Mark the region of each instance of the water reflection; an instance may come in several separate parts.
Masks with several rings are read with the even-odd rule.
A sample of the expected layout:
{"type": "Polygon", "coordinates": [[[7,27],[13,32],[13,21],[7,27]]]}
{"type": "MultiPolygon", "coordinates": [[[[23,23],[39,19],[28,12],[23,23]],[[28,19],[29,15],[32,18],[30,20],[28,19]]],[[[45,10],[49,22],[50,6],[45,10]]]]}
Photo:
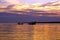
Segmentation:
{"type": "Polygon", "coordinates": [[[32,25],[25,24],[23,25],[19,25],[15,23],[0,23],[0,40],[60,40],[60,23],[54,24],[48,23],[50,24],[46,23],[47,24],[43,23],[32,25]]]}
{"type": "Polygon", "coordinates": [[[0,24],[0,40],[33,40],[33,36],[32,38],[33,32],[33,27],[30,25],[31,26],[27,25],[22,25],[12,24],[8,24],[4,23],[6,24],[0,24]]]}

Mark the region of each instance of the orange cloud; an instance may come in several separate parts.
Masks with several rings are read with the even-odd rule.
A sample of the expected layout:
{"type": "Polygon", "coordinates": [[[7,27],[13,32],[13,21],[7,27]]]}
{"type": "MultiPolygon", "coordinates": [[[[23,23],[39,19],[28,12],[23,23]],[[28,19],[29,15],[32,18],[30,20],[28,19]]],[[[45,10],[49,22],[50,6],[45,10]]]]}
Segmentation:
{"type": "Polygon", "coordinates": [[[6,11],[7,7],[8,6],[0,6],[0,12],[6,12],[7,10],[6,11]]]}
{"type": "Polygon", "coordinates": [[[55,2],[49,3],[44,6],[45,10],[47,10],[49,12],[53,12],[60,13],[59,10],[60,12],[60,1],[55,2]]]}
{"type": "MultiPolygon", "coordinates": [[[[9,12],[14,11],[18,11],[31,12],[33,10],[39,10],[46,11],[48,13],[56,13],[60,14],[60,1],[56,2],[55,2],[44,4],[39,4],[41,3],[29,5],[28,4],[16,5],[11,5],[7,7],[2,6],[4,7],[2,8],[8,8],[6,9],[8,13],[9,12]],[[30,9],[31,9],[31,10],[30,11],[30,9]]],[[[0,6],[0,8],[1,8],[1,7],[0,6]]]]}

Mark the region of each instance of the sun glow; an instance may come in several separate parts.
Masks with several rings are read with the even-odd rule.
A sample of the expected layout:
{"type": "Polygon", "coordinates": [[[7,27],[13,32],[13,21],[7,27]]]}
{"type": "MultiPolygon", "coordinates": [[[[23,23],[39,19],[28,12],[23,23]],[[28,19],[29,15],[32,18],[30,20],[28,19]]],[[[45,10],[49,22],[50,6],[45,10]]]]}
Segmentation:
{"type": "Polygon", "coordinates": [[[17,10],[29,9],[31,7],[28,5],[16,5],[12,7],[17,10]]]}
{"type": "Polygon", "coordinates": [[[4,9],[0,11],[6,10],[11,11],[24,11],[29,12],[33,10],[40,10],[53,13],[54,12],[59,12],[60,14],[60,1],[57,2],[54,2],[45,4],[41,4],[39,3],[30,5],[28,4],[19,4],[21,5],[17,4],[12,5],[14,6],[9,5],[8,7],[3,6],[1,7],[0,8],[6,8],[8,9],[4,9]],[[31,9],[31,10],[30,11],[30,9],[31,9]]]}

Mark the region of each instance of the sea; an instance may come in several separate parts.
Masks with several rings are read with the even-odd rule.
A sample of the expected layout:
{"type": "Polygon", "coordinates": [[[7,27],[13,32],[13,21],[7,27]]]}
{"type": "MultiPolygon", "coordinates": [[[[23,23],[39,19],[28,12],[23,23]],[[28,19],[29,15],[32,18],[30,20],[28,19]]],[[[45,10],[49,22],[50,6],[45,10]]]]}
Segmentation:
{"type": "Polygon", "coordinates": [[[17,23],[0,23],[0,40],[60,40],[60,23],[39,23],[32,25],[26,24],[26,23],[22,25],[18,25],[17,23]]]}

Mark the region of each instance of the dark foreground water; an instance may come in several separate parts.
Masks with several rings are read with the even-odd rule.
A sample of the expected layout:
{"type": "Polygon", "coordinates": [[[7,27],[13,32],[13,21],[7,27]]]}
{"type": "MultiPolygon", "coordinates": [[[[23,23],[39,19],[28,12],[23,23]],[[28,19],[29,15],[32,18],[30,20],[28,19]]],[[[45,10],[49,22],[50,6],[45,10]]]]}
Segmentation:
{"type": "Polygon", "coordinates": [[[32,25],[25,24],[23,25],[19,25],[16,23],[0,23],[0,40],[60,40],[60,23],[43,23],[32,25]]]}

